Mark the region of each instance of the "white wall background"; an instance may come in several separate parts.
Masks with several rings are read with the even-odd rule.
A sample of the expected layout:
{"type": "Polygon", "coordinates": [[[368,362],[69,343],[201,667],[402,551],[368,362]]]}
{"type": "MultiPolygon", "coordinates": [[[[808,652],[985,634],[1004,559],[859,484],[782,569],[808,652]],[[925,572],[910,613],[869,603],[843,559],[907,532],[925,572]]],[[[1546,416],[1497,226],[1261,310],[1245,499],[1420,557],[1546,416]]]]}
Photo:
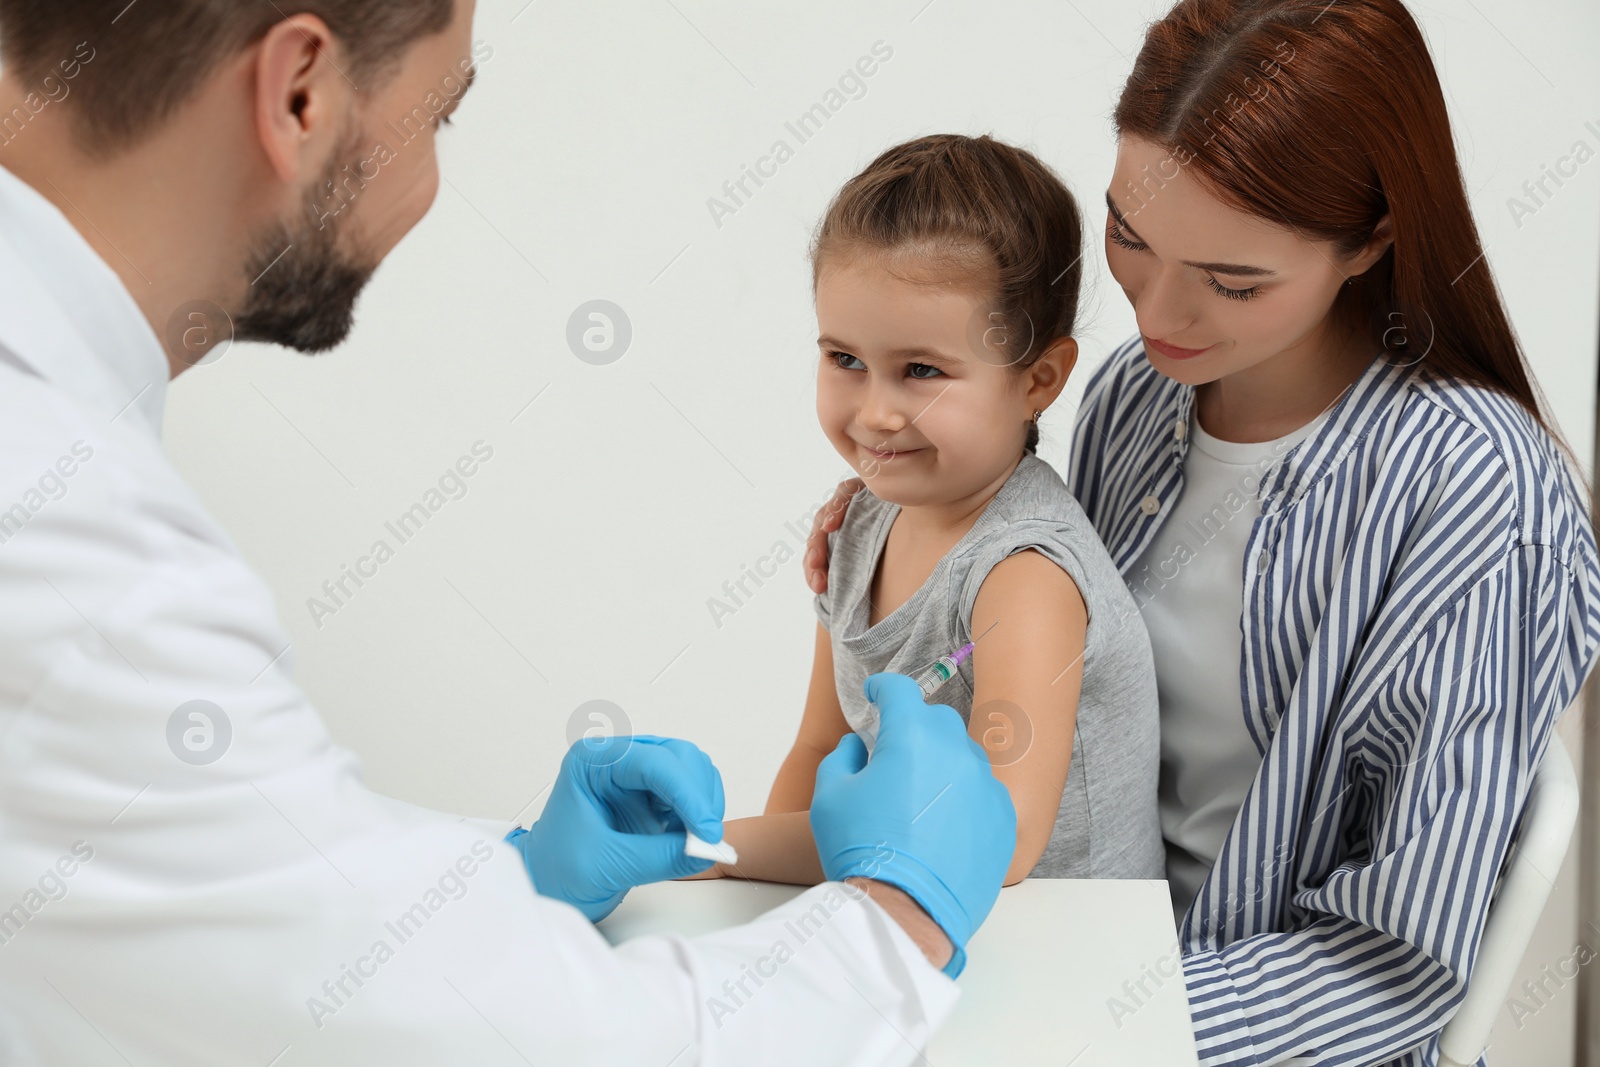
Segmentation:
{"type": "MultiPolygon", "coordinates": [[[[799,719],[815,621],[796,557],[718,628],[706,602],[778,541],[799,552],[797,530],[846,469],[814,418],[815,327],[805,254],[809,232],[833,191],[889,143],[934,131],[987,132],[1037,151],[1079,195],[1090,232],[1080,368],[1066,397],[1043,418],[1043,458],[1062,465],[1075,409],[1091,368],[1135,328],[1131,310],[1106,273],[1097,235],[1114,154],[1108,114],[1148,21],[1166,10],[1167,0],[911,0],[778,4],[712,0],[482,0],[474,35],[495,50],[440,149],[445,182],[432,212],[381,268],[361,303],[358,329],[338,352],[315,358],[247,345],[180,377],[172,391],[165,439],[174,458],[275,591],[294,643],[295,672],[342,743],[362,754],[373,788],[458,813],[511,818],[538,810],[580,704],[598,698],[619,704],[635,730],[690,737],[722,767],[731,815],[756,813],[799,719]],[[580,362],[564,339],[573,309],[597,297],[617,303],[632,321],[632,346],[611,366],[580,362]],[[494,458],[406,545],[384,529],[480,439],[494,458]],[[815,137],[800,146],[786,128],[880,40],[894,53],[815,137]],[[398,551],[335,615],[314,623],[306,601],[381,538],[398,551]],[[783,137],[796,155],[719,228],[705,202],[783,137]]],[[[1590,163],[1519,227],[1506,202],[1581,141],[1600,151],[1600,9],[1590,0],[1422,0],[1413,4],[1439,64],[1488,257],[1559,422],[1582,455],[1592,434],[1600,231],[1600,161],[1590,163]]],[[[1554,1005],[1505,1040],[1557,1040],[1571,1007],[1554,1005]]],[[[1501,1054],[1496,1064],[1561,1062],[1501,1054]]]]}

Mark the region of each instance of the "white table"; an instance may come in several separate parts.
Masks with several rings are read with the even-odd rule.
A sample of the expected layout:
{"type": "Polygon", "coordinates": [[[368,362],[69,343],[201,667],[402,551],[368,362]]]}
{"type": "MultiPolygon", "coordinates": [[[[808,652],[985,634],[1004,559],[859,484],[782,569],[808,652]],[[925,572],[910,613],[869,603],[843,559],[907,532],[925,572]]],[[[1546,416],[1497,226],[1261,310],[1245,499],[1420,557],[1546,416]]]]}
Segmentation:
{"type": "MultiPolygon", "coordinates": [[[[1030,879],[1003,890],[990,916],[968,946],[969,962],[959,982],[964,992],[952,1016],[925,1052],[931,1067],[1047,1065],[1053,1067],[1187,1067],[1197,1062],[1168,889],[1164,881],[1030,879]]],[[[800,887],[733,880],[658,883],[634,889],[598,929],[613,944],[644,934],[669,932],[693,936],[748,921],[801,892],[800,887]]]]}

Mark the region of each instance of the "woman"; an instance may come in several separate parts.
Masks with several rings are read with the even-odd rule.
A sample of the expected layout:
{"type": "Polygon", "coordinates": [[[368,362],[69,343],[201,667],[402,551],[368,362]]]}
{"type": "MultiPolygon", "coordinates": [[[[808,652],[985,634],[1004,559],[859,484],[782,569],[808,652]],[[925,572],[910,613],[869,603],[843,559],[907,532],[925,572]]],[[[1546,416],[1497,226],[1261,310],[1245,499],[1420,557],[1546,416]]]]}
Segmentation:
{"type": "MultiPolygon", "coordinates": [[[[1151,28],[1115,111],[1119,148],[1106,233],[1108,266],[1133,305],[1141,333],[1099,368],[1080,410],[1068,480],[1139,601],[1157,661],[1162,723],[1161,815],[1191,1010],[1202,1064],[1429,1064],[1437,1059],[1437,1035],[1466,988],[1492,891],[1553,724],[1576,695],[1600,644],[1600,565],[1586,506],[1543,411],[1482,252],[1453,146],[1443,95],[1419,28],[1399,0],[1185,0],[1151,28]]],[[[824,513],[808,547],[808,582],[825,587],[826,538],[853,478],[824,513]]]]}

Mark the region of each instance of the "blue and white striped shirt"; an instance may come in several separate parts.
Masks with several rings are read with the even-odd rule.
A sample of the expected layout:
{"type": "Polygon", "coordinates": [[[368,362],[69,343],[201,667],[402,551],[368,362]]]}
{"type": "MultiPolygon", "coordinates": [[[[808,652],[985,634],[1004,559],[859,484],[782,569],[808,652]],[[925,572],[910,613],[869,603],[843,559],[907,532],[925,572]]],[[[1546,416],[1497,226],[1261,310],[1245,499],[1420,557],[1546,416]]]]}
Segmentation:
{"type": "MultiPolygon", "coordinates": [[[[1600,646],[1600,564],[1584,499],[1554,443],[1521,406],[1504,395],[1375,359],[1329,413],[1323,426],[1282,458],[1261,480],[1260,506],[1243,559],[1241,715],[1264,760],[1179,934],[1201,1064],[1435,1064],[1438,1033],[1463,996],[1490,898],[1552,726],[1577,694],[1600,646]]],[[[1080,410],[1068,482],[1126,577],[1182,493],[1193,390],[1156,372],[1137,336],[1097,369],[1080,410]]]]}

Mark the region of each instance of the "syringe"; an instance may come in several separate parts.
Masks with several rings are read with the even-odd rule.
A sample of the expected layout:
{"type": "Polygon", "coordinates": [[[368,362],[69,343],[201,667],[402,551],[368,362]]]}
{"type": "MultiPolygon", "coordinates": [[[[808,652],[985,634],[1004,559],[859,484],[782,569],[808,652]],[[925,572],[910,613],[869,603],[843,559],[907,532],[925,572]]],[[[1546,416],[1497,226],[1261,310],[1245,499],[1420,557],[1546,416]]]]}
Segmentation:
{"type": "Polygon", "coordinates": [[[974,643],[969,642],[953,653],[943,657],[921,672],[915,679],[921,689],[925,699],[929,699],[951,678],[955,675],[959,666],[970,654],[974,647],[974,643]]]}

